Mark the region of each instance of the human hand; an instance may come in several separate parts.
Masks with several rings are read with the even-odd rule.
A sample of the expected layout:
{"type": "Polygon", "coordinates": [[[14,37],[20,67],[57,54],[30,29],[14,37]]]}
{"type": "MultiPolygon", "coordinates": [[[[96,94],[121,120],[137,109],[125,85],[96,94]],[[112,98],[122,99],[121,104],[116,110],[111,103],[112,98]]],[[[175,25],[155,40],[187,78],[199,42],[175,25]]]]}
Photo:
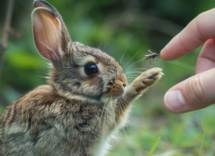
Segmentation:
{"type": "Polygon", "coordinates": [[[201,45],[205,43],[203,48],[198,57],[195,70],[196,75],[193,76],[185,80],[174,86],[168,90],[164,97],[164,105],[169,112],[176,113],[182,113],[200,109],[204,108],[214,103],[215,103],[215,41],[215,22],[214,18],[215,12],[215,8],[199,15],[194,19],[177,35],[167,44],[161,52],[161,57],[165,60],[173,60],[178,58],[186,54],[195,49],[201,45]]]}

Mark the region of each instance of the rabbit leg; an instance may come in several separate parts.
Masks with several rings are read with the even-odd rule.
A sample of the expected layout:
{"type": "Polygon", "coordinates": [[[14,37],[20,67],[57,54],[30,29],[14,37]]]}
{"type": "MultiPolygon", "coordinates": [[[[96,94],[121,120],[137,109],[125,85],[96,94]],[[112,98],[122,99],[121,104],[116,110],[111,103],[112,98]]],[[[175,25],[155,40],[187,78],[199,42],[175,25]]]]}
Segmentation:
{"type": "Polygon", "coordinates": [[[123,117],[126,113],[128,109],[130,104],[135,98],[139,96],[151,86],[155,84],[164,74],[162,73],[162,69],[160,68],[153,68],[144,72],[135,79],[128,87],[125,92],[118,100],[118,111],[116,119],[119,123],[119,119],[123,117]]]}

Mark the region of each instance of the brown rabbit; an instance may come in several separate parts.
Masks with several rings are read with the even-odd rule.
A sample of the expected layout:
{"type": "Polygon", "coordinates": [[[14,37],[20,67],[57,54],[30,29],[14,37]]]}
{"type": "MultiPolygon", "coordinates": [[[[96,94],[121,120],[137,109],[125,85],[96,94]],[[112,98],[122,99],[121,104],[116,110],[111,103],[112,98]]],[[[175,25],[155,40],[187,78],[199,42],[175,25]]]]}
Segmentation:
{"type": "Polygon", "coordinates": [[[114,134],[125,122],[128,116],[131,102],[148,88],[157,82],[162,76],[162,69],[158,68],[153,68],[144,72],[133,81],[131,85],[127,86],[127,81],[122,68],[115,59],[100,50],[86,46],[78,42],[71,41],[69,34],[65,26],[62,18],[55,8],[45,1],[41,0],[34,1],[34,9],[32,15],[34,41],[38,51],[42,57],[51,61],[51,71],[48,80],[48,85],[40,86],[22,97],[5,109],[0,118],[0,155],[3,156],[104,156],[107,152],[109,146],[108,142],[114,134]]]}

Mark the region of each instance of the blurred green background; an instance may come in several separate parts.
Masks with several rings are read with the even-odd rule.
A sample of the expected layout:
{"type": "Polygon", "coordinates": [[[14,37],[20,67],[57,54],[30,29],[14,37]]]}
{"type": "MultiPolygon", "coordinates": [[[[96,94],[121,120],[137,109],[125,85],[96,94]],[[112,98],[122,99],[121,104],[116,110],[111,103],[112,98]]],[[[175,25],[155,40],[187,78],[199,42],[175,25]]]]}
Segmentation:
{"type": "MultiPolygon", "coordinates": [[[[202,12],[211,9],[215,6],[215,1],[211,0],[104,0],[48,0],[61,14],[69,31],[73,41],[79,41],[90,46],[99,48],[116,58],[122,65],[125,71],[131,72],[128,77],[130,83],[141,72],[146,70],[143,68],[159,67],[163,68],[165,75],[155,86],[149,89],[143,96],[133,103],[131,115],[127,126],[119,132],[118,138],[113,141],[113,148],[109,155],[112,156],[146,156],[159,136],[161,139],[153,155],[160,156],[198,156],[203,134],[206,117],[209,114],[202,153],[202,155],[213,156],[215,155],[213,136],[215,128],[215,107],[211,106],[202,110],[179,115],[168,112],[163,106],[162,102],[164,94],[170,87],[194,74],[195,70],[195,63],[201,48],[201,47],[181,58],[177,60],[168,62],[164,61],[159,58],[151,62],[142,60],[147,53],[148,48],[154,52],[159,53],[172,37],[178,33],[195,17],[202,12]]],[[[0,112],[2,112],[11,102],[39,85],[46,84],[47,66],[47,62],[39,56],[34,45],[31,26],[31,14],[33,7],[33,0],[15,0],[14,10],[11,27],[14,31],[10,37],[4,59],[4,64],[0,86],[0,112]]],[[[0,1],[0,36],[2,36],[4,22],[7,3],[9,1],[0,1]]]]}

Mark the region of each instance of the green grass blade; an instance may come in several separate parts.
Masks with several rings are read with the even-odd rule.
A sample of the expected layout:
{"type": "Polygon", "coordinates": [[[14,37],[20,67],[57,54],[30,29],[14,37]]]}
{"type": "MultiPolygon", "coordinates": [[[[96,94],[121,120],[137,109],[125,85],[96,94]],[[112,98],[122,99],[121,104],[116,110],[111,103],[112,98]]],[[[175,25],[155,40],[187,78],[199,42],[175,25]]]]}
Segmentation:
{"type": "Polygon", "coordinates": [[[206,121],[204,127],[204,131],[201,144],[199,154],[199,156],[201,156],[202,151],[204,143],[205,136],[207,125],[209,115],[207,115],[206,121]]]}
{"type": "Polygon", "coordinates": [[[212,136],[207,150],[206,149],[206,153],[205,156],[207,156],[209,150],[212,143],[213,139],[215,135],[215,131],[214,131],[212,136]]]}
{"type": "Polygon", "coordinates": [[[161,138],[160,136],[156,141],[153,146],[150,150],[147,156],[151,156],[154,152],[161,138]]]}

